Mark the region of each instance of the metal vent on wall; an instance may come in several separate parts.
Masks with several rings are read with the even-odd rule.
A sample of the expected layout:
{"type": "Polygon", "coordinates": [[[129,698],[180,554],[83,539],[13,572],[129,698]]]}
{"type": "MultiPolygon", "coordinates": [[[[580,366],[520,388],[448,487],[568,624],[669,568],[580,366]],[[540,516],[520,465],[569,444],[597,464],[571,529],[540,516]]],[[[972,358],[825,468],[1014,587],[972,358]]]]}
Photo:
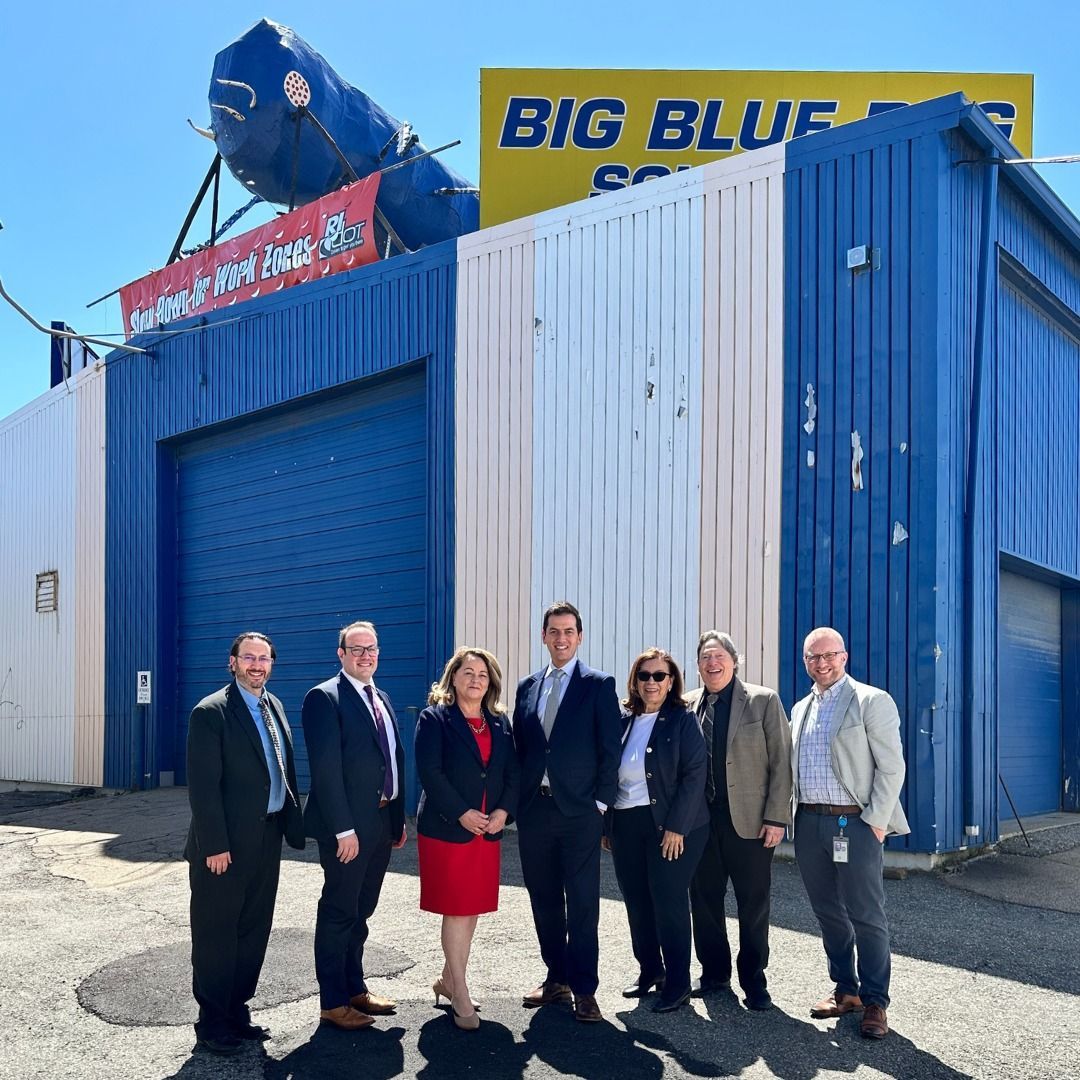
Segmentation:
{"type": "Polygon", "coordinates": [[[35,595],[35,612],[40,613],[49,613],[58,611],[58,571],[54,570],[43,573],[36,574],[35,595]]]}

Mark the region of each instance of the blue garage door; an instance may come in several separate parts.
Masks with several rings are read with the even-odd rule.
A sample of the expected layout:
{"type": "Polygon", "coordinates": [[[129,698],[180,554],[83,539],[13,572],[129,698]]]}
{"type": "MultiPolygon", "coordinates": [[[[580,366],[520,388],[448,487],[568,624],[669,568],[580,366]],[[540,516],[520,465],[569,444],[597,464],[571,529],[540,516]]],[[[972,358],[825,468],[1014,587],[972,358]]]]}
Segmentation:
{"type": "MultiPolygon", "coordinates": [[[[1061,597],[1059,588],[1002,570],[999,599],[999,769],[1020,816],[1060,810],[1062,797],[1062,724],[1061,597]]],[[[1012,817],[1007,798],[1000,798],[1000,818],[1012,817]]]]}
{"type": "Polygon", "coordinates": [[[341,669],[336,654],[338,629],[355,618],[373,620],[379,633],[381,654],[376,680],[393,699],[410,759],[415,714],[407,706],[422,706],[431,675],[425,652],[427,468],[424,373],[414,370],[407,375],[373,381],[223,429],[180,447],[177,460],[178,764],[181,783],[187,722],[192,704],[227,681],[226,660],[233,636],[246,628],[268,632],[279,655],[269,687],[283,702],[294,734],[300,788],[309,788],[309,770],[301,723],[301,704],[307,689],[341,669]]]}

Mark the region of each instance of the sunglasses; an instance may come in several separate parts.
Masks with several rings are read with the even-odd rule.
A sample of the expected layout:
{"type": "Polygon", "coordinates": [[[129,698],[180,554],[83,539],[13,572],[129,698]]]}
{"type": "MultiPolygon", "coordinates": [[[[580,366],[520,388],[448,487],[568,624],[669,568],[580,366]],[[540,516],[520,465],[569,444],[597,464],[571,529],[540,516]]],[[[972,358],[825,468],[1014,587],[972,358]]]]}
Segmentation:
{"type": "Polygon", "coordinates": [[[662,682],[666,679],[671,678],[671,672],[649,672],[638,670],[636,677],[639,682],[643,682],[654,681],[658,683],[662,682]]]}

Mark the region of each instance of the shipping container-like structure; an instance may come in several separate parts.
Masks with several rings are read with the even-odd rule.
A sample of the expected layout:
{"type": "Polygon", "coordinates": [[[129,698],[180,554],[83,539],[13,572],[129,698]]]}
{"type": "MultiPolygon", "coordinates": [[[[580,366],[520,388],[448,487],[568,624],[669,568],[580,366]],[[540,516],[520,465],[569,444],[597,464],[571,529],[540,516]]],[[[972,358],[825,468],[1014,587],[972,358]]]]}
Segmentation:
{"type": "Polygon", "coordinates": [[[995,839],[1013,800],[1021,815],[1080,806],[1080,225],[1030,167],[1000,164],[1015,153],[981,111],[956,94],[490,229],[429,249],[192,320],[181,335],[143,338],[149,356],[118,354],[0,424],[4,505],[13,522],[0,588],[18,614],[0,632],[0,664],[20,696],[22,723],[0,702],[0,777],[122,787],[184,782],[185,725],[192,703],[224,682],[229,642],[246,627],[270,632],[280,656],[272,684],[295,723],[302,788],[307,774],[298,715],[305,689],[336,671],[336,629],[358,616],[377,623],[382,651],[377,678],[396,702],[406,744],[428,687],[456,643],[484,644],[502,659],[508,685],[542,663],[539,614],[552,599],[571,598],[585,613],[584,657],[622,679],[639,649],[660,643],[690,667],[701,628],[729,629],[745,651],[744,677],[778,687],[788,706],[808,689],[799,654],[806,631],[830,623],[847,635],[852,675],[888,688],[899,705],[909,773],[903,796],[914,832],[889,846],[924,857],[995,839]],[[44,616],[27,603],[35,574],[59,567],[59,611],[44,616]],[[77,658],[58,683],[43,639],[63,624],[77,658]],[[152,702],[137,702],[136,672],[152,671],[152,702]]]}

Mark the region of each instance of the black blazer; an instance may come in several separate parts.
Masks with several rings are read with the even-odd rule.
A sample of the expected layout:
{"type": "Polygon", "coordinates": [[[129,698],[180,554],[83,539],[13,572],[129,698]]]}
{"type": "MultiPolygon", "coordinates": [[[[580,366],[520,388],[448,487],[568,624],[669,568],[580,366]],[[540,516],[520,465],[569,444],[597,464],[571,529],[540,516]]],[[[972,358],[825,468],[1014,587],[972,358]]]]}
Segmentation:
{"type": "MultiPolygon", "coordinates": [[[[260,853],[270,791],[270,773],[258,729],[235,681],[196,704],[190,716],[187,741],[187,779],[192,818],[183,857],[195,864],[207,857],[229,851],[234,865],[242,867],[246,857],[260,853]]],[[[288,784],[294,794],[298,793],[291,734],[282,704],[274,695],[264,691],[282,737],[288,784]]],[[[301,850],[305,846],[302,811],[286,796],[283,812],[283,833],[290,846],[301,850]]]]}
{"type": "MultiPolygon", "coordinates": [[[[416,768],[423,790],[417,814],[417,833],[445,841],[467,843],[474,836],[459,824],[458,818],[468,810],[486,806],[486,813],[499,809],[506,810],[510,822],[517,810],[519,768],[508,719],[484,711],[492,739],[491,757],[487,766],[483,765],[475,738],[459,707],[454,704],[430,706],[419,715],[415,739],[416,768]]],[[[496,834],[484,834],[485,840],[501,840],[502,831],[496,834]]]]}
{"type": "Polygon", "coordinates": [[[513,719],[513,731],[521,769],[518,824],[526,824],[546,768],[554,799],[559,809],[565,816],[578,816],[597,812],[596,801],[609,805],[615,800],[620,752],[620,711],[613,676],[589,668],[579,660],[565,692],[552,729],[550,742],[545,739],[538,703],[547,667],[529,676],[518,684],[513,719]]]}
{"type": "MultiPolygon", "coordinates": [[[[302,705],[302,720],[311,771],[311,786],[305,813],[306,835],[331,843],[339,833],[354,829],[361,845],[376,843],[381,835],[379,808],[385,776],[385,764],[374,721],[368,707],[343,672],[309,690],[302,705]]],[[[404,829],[405,758],[397,721],[388,694],[376,688],[385,713],[393,727],[396,739],[396,758],[398,778],[398,796],[389,805],[392,841],[397,842],[404,829]]]]}
{"type": "MultiPolygon", "coordinates": [[[[654,725],[647,748],[646,782],[650,798],[652,812],[658,835],[667,830],[684,836],[709,822],[709,812],[705,796],[707,755],[704,741],[696,715],[669,695],[661,708],[654,725]]],[[[635,718],[625,709],[622,714],[624,746],[635,718]]],[[[605,826],[609,833],[614,810],[605,816],[605,826]]]]}

